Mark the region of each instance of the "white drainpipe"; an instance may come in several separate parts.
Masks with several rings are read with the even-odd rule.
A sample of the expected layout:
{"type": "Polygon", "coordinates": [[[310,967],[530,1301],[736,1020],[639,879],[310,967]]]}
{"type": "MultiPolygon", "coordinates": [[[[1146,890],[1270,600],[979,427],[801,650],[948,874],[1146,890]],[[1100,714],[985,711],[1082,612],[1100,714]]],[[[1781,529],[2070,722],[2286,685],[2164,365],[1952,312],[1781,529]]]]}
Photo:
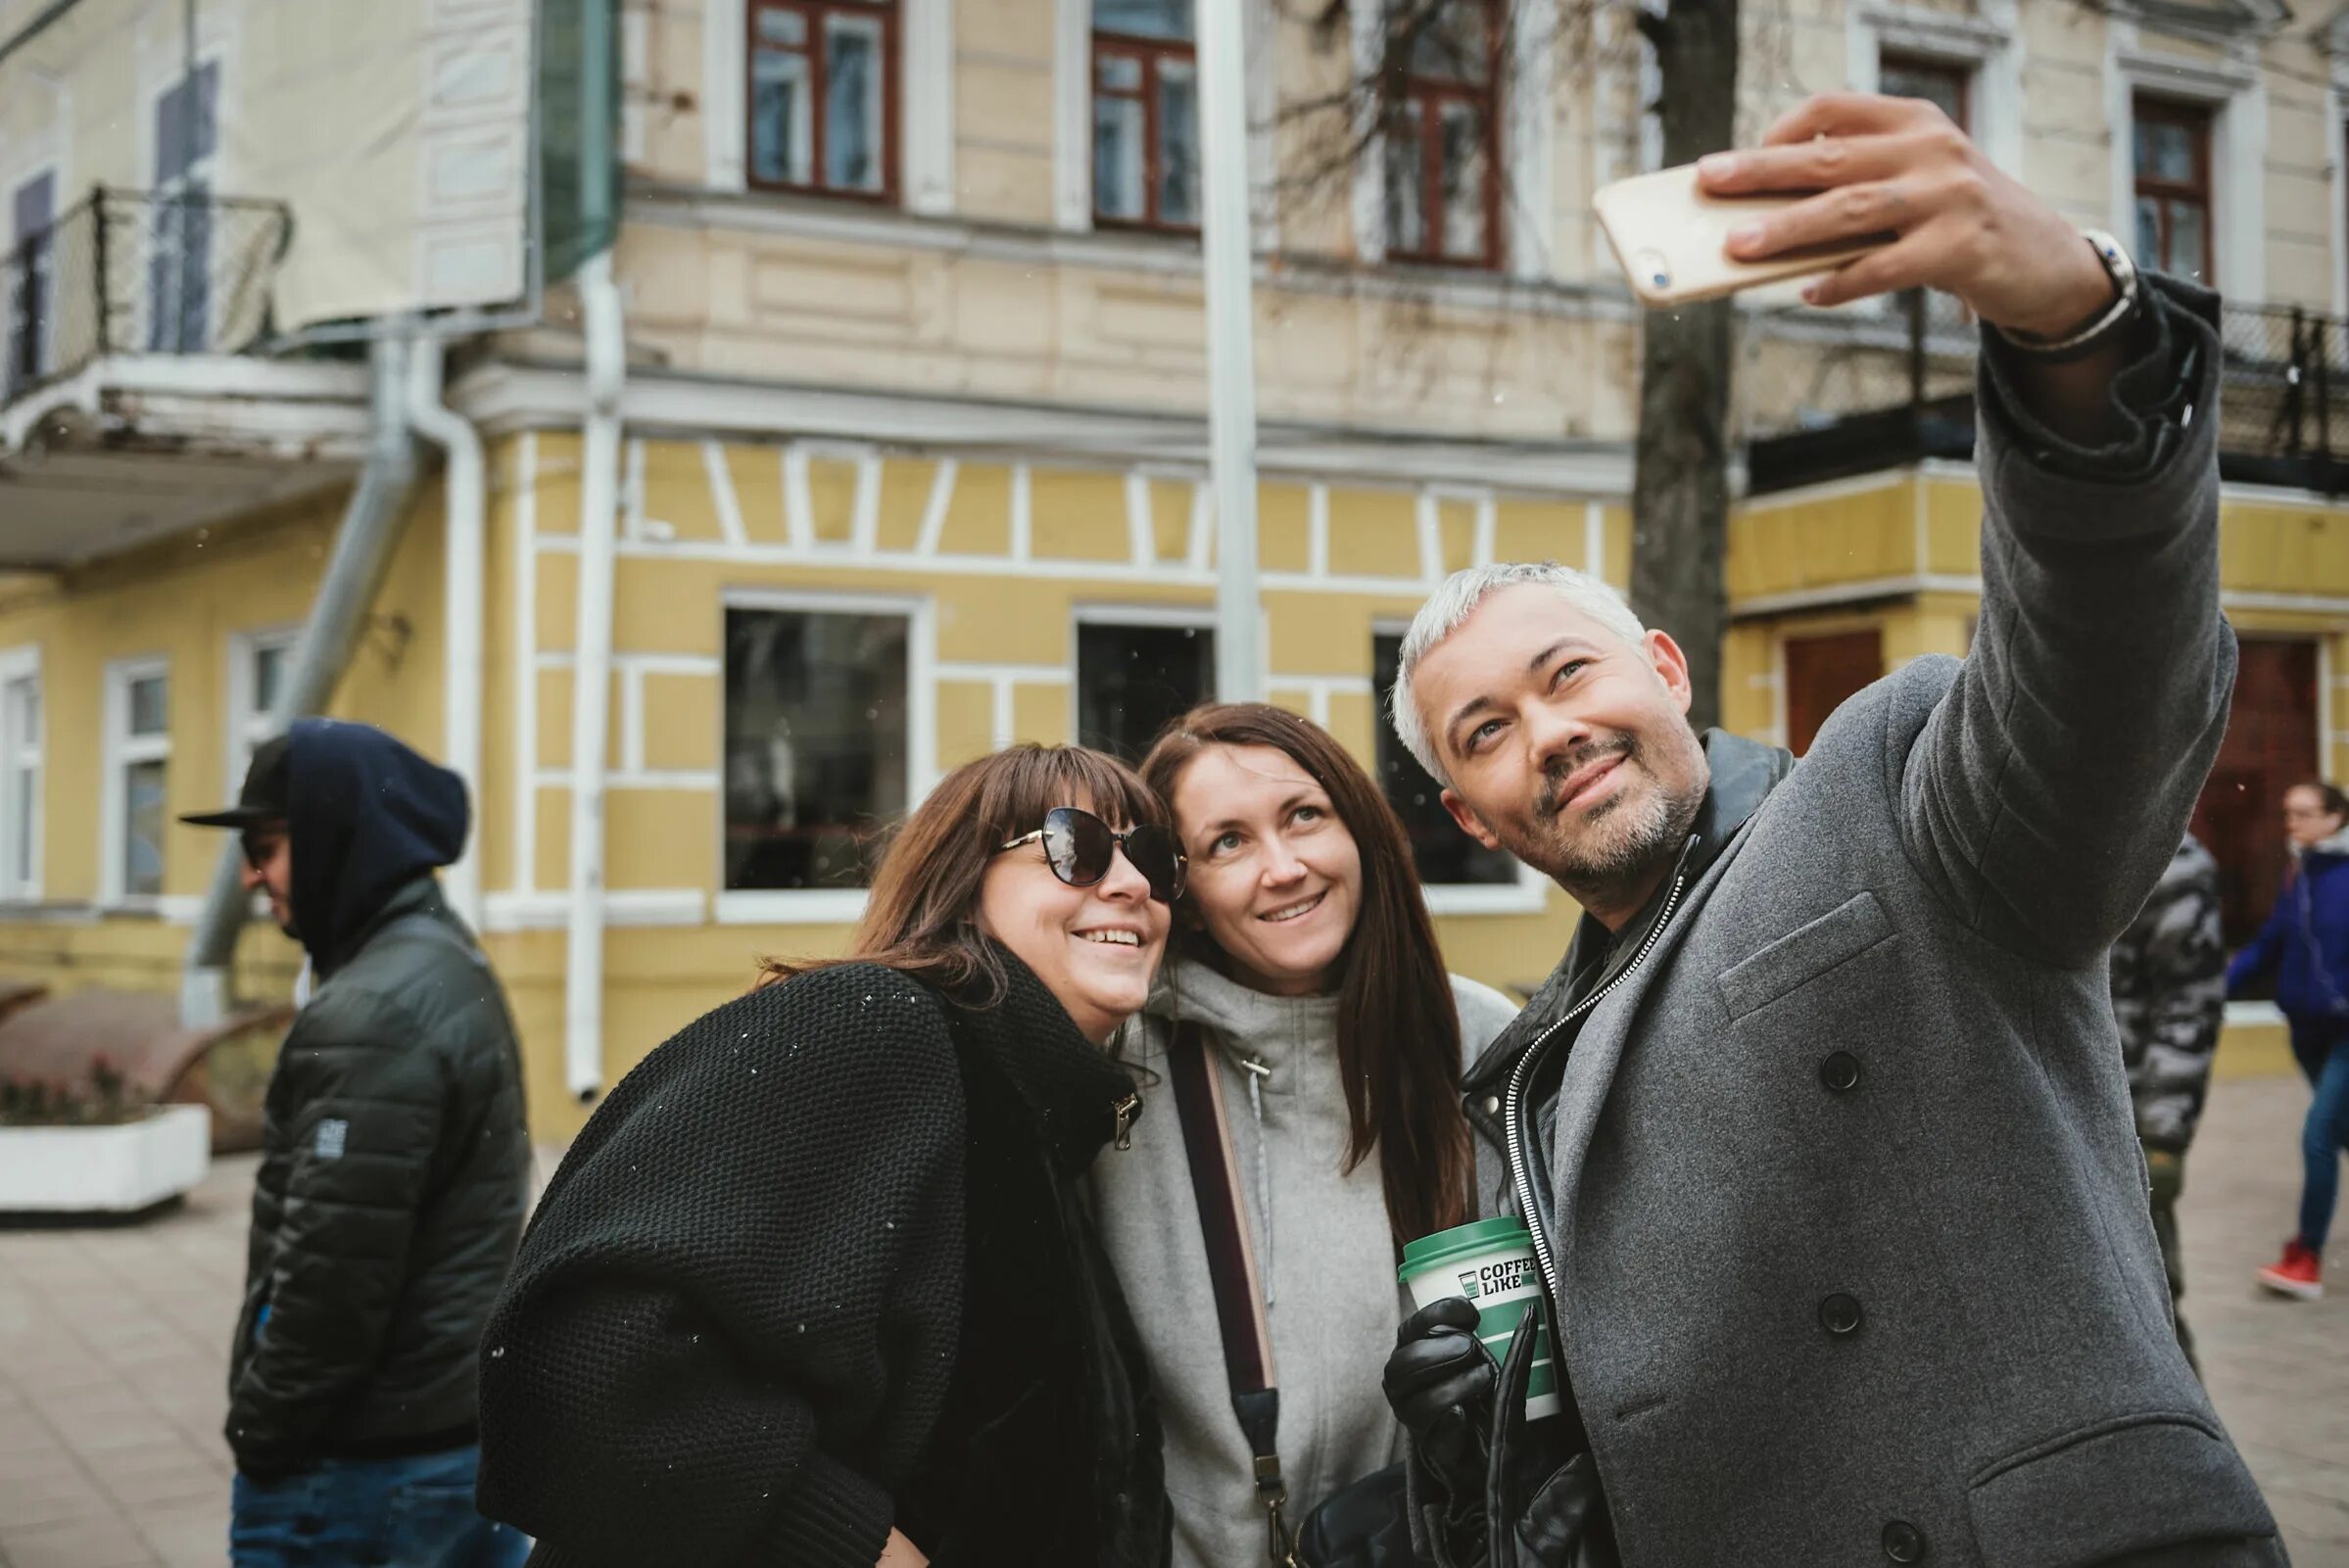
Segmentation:
{"type": "Polygon", "coordinates": [[[479,864],[482,724],[485,472],[481,439],[471,423],[443,404],[444,347],[438,339],[418,340],[410,362],[407,412],[417,434],[446,450],[444,758],[447,766],[463,780],[473,819],[459,859],[444,872],[443,884],[448,901],[474,931],[483,927],[479,864]]]}
{"type": "Polygon", "coordinates": [[[620,398],[626,369],[623,305],[608,249],[587,261],[577,273],[585,319],[587,413],[584,432],[573,696],[570,870],[567,953],[565,1064],[568,1086],[582,1103],[594,1100],[603,1086],[601,1027],[603,974],[605,756],[608,742],[608,691],[612,642],[613,580],[621,451],[620,398]]]}

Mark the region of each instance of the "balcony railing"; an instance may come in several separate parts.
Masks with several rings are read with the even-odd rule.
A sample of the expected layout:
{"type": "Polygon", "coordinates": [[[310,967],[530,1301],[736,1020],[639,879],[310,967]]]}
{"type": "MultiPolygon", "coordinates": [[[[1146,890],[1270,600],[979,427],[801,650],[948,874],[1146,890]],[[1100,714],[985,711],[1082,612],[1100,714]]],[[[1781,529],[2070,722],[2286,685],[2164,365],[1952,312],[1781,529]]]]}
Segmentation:
{"type": "MultiPolygon", "coordinates": [[[[1912,295],[1833,315],[1810,311],[1772,311],[1749,318],[1740,369],[1740,408],[1745,434],[1770,451],[1757,452],[1756,481],[1783,456],[1797,456],[1796,471],[1814,468],[1808,453],[1848,471],[1866,444],[1882,441],[1905,413],[1906,427],[1929,446],[1971,443],[1970,397],[1980,337],[1960,305],[1943,295],[1912,295]]],[[[2349,487],[2349,320],[2295,307],[2224,307],[2221,312],[2221,461],[2229,477],[2335,491],[2349,487]]]]}
{"type": "Polygon", "coordinates": [[[268,332],[270,287],[291,236],[291,214],[281,202],[216,196],[199,189],[168,195],[99,188],[47,228],[28,237],[0,259],[0,309],[4,309],[0,399],[12,399],[113,354],[224,355],[244,352],[268,332]]]}

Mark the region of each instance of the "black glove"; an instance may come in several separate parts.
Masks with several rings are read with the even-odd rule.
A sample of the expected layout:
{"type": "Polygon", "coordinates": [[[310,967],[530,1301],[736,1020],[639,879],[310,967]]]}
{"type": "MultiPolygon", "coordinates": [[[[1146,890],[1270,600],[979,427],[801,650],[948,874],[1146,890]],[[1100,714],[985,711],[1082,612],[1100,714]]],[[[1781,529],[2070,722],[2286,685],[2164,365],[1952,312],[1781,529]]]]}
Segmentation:
{"type": "Polygon", "coordinates": [[[1463,1298],[1445,1298],[1408,1316],[1382,1375],[1382,1390],[1411,1441],[1412,1499],[1441,1564],[1479,1564],[1486,1555],[1486,1498],[1493,1398],[1501,1370],[1477,1337],[1478,1310],[1463,1298]]]}

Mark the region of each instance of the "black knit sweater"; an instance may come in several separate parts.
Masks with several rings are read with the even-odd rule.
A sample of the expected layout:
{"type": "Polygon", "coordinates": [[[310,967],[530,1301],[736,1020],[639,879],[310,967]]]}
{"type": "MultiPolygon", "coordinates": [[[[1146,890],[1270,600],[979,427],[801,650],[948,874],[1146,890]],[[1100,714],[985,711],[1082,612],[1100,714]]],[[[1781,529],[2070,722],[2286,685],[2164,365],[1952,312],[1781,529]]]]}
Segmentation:
{"type": "Polygon", "coordinates": [[[1081,1174],[1109,1138],[1131,1079],[1080,1035],[1041,982],[1004,954],[1012,987],[1000,1006],[975,1012],[874,965],[826,969],[721,1006],[655,1050],[613,1092],[576,1141],[543,1198],[483,1343],[481,1507],[540,1538],[534,1565],[765,1564],[871,1568],[893,1525],[941,1564],[1160,1565],[1169,1548],[1156,1421],[1131,1325],[1081,1207],[1081,1174]]]}

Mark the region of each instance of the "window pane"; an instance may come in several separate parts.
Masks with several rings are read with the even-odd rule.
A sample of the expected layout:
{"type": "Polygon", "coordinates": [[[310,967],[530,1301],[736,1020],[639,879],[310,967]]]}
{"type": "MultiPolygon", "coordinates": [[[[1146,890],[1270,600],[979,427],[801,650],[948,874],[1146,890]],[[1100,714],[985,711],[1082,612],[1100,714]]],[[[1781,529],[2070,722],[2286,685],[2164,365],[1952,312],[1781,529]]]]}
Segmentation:
{"type": "Polygon", "coordinates": [[[805,185],[812,179],[812,125],[808,87],[808,63],[805,56],[762,48],[754,53],[752,70],[751,161],[754,178],[771,183],[805,185]]]}
{"type": "Polygon", "coordinates": [[[883,186],[882,138],[881,24],[872,20],[832,17],[826,18],[826,187],[839,190],[879,191],[883,186]]]}
{"type": "Polygon", "coordinates": [[[1482,84],[1490,80],[1493,61],[1492,8],[1482,0],[1388,0],[1389,28],[1410,33],[1410,69],[1413,74],[1482,84]]]}
{"type": "Polygon", "coordinates": [[[1163,58],[1160,64],[1162,165],[1158,196],[1160,220],[1174,224],[1196,224],[1199,220],[1199,197],[1197,87],[1194,66],[1190,62],[1163,58]]]}
{"type": "Polygon", "coordinates": [[[1885,95],[1922,99],[1938,106],[1961,129],[1966,123],[1965,85],[1967,73],[1964,70],[1933,62],[1887,57],[1880,63],[1879,89],[1885,95]]]}
{"type": "MultiPolygon", "coordinates": [[[[9,812],[6,879],[7,884],[21,885],[30,880],[34,850],[34,824],[38,790],[38,772],[29,765],[13,768],[6,783],[5,797],[9,812]]],[[[0,885],[0,893],[14,889],[0,885]]]]}
{"type": "Polygon", "coordinates": [[[2134,125],[2134,159],[2137,177],[2190,183],[2195,178],[2194,132],[2188,125],[2159,119],[2149,120],[2139,118],[2134,125]]]}
{"type": "Polygon", "coordinates": [[[2139,196],[2135,201],[2136,230],[2134,256],[2147,259],[2157,269],[2164,267],[2161,226],[2160,203],[2152,198],[2139,196]]]}
{"type": "Polygon", "coordinates": [[[726,614],[725,886],[730,889],[851,888],[866,885],[880,850],[879,832],[908,809],[907,619],[899,615],[731,609],[726,614]]]}
{"type": "Polygon", "coordinates": [[[168,681],[166,677],[158,675],[135,679],[128,683],[126,704],[129,734],[133,736],[156,736],[165,734],[167,729],[168,681]]]}
{"type": "Polygon", "coordinates": [[[283,645],[264,645],[254,649],[252,678],[253,709],[256,717],[267,715],[276,705],[290,650],[283,645]]]}
{"type": "Polygon", "coordinates": [[[1096,97],[1094,105],[1095,137],[1093,181],[1095,211],[1104,217],[1137,220],[1146,216],[1144,202],[1144,105],[1139,99],[1096,97]]]}
{"type": "Polygon", "coordinates": [[[1424,170],[1419,131],[1419,105],[1414,100],[1405,106],[1405,113],[1390,122],[1384,141],[1384,193],[1386,244],[1390,251],[1402,254],[1419,254],[1425,246],[1425,217],[1422,210],[1424,170]]]}
{"type": "Polygon", "coordinates": [[[1097,61],[1097,86],[1102,91],[1133,93],[1140,91],[1143,77],[1142,62],[1137,57],[1116,54],[1104,54],[1097,61]]]}
{"type": "Polygon", "coordinates": [[[1441,787],[1406,750],[1384,704],[1399,670],[1400,635],[1373,636],[1373,689],[1381,712],[1374,742],[1377,778],[1383,793],[1404,824],[1420,879],[1427,884],[1510,884],[1518,876],[1515,862],[1505,852],[1484,849],[1460,830],[1441,803],[1441,787]]]}
{"type": "Polygon", "coordinates": [[[1142,36],[1185,40],[1193,38],[1192,0],[1094,0],[1093,25],[1096,30],[1142,36]]]}
{"type": "Polygon", "coordinates": [[[2180,277],[2202,281],[2205,260],[2206,212],[2199,204],[2180,201],[2166,203],[2170,221],[2169,244],[2163,265],[2165,269],[2180,277]]]}
{"type": "Polygon", "coordinates": [[[1486,168],[1484,119],[1478,108],[1452,102],[1441,109],[1443,207],[1442,217],[1442,254],[1450,260],[1483,261],[1487,248],[1486,168]]]}
{"type": "Polygon", "coordinates": [[[805,16],[797,12],[768,10],[759,13],[756,27],[758,39],[762,42],[803,49],[807,41],[807,24],[805,16]]]}
{"type": "Polygon", "coordinates": [[[1080,624],[1078,630],[1079,742],[1110,752],[1137,764],[1166,724],[1198,703],[1211,699],[1214,689],[1214,632],[1204,628],[1080,624]]]}
{"type": "Polygon", "coordinates": [[[40,692],[36,678],[24,677],[10,683],[0,693],[0,707],[5,709],[8,721],[5,730],[0,732],[13,753],[28,752],[37,747],[40,712],[40,692]]]}
{"type": "Polygon", "coordinates": [[[160,760],[128,764],[123,773],[123,893],[134,895],[153,895],[162,892],[167,764],[160,760]]]}

